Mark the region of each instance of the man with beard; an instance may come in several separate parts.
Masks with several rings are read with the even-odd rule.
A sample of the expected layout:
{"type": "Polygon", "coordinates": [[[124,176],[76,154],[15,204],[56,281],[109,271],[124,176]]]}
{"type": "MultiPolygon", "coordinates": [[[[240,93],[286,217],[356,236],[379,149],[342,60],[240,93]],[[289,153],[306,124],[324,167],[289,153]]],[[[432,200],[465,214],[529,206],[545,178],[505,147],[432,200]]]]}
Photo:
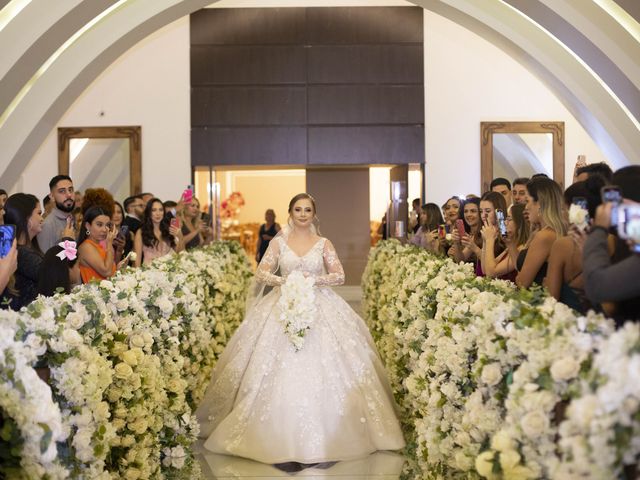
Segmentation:
{"type": "Polygon", "coordinates": [[[75,227],[75,220],[72,213],[75,207],[75,194],[72,179],[66,175],[57,175],[51,179],[49,183],[50,189],[50,198],[54,201],[55,205],[50,213],[45,219],[42,226],[42,230],[37,237],[38,243],[42,251],[45,252],[60,241],[63,232],[68,224],[75,227]]]}

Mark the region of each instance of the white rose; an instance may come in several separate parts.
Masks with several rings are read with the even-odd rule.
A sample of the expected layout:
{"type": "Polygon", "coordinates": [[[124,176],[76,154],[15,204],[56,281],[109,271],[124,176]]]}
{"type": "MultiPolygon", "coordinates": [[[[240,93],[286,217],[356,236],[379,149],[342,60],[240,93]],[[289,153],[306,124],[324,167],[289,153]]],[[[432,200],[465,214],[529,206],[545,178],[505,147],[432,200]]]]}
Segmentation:
{"type": "Polygon", "coordinates": [[[138,360],[137,356],[135,352],[131,350],[130,350],[123,352],[120,356],[123,361],[127,364],[132,367],[136,366],[138,364],[138,360]]]}
{"type": "Polygon", "coordinates": [[[143,348],[145,345],[145,340],[143,336],[143,335],[138,334],[134,334],[130,336],[129,341],[130,346],[133,347],[143,348]]]}
{"type": "Polygon", "coordinates": [[[40,356],[44,354],[47,350],[47,346],[38,335],[34,334],[29,334],[26,339],[25,342],[31,349],[35,351],[36,355],[40,356]]]}
{"type": "Polygon", "coordinates": [[[67,315],[66,320],[67,325],[72,328],[77,330],[83,326],[85,322],[85,317],[83,312],[72,312],[67,315]]]}
{"type": "Polygon", "coordinates": [[[140,470],[136,468],[130,467],[132,468],[129,468],[125,471],[124,476],[126,480],[137,480],[140,478],[141,474],[140,470]]]}
{"type": "Polygon", "coordinates": [[[62,340],[68,344],[75,347],[80,345],[83,343],[83,339],[81,335],[75,330],[71,329],[65,329],[62,333],[62,340]]]}
{"type": "Polygon", "coordinates": [[[500,464],[503,470],[506,472],[513,470],[520,462],[521,456],[514,450],[508,450],[500,453],[500,464]]]}
{"type": "Polygon", "coordinates": [[[94,418],[99,421],[103,421],[109,418],[110,417],[110,413],[109,404],[105,402],[100,402],[97,406],[94,412],[94,418]]]}
{"type": "Polygon", "coordinates": [[[572,204],[569,210],[569,222],[574,225],[578,226],[582,226],[586,224],[586,220],[588,215],[588,210],[577,204],[572,204]]]}
{"type": "Polygon", "coordinates": [[[569,380],[576,377],[578,374],[580,369],[580,365],[574,358],[570,356],[566,356],[555,361],[551,366],[550,371],[552,378],[556,381],[562,381],[569,380]]]}
{"type": "Polygon", "coordinates": [[[500,365],[496,363],[492,363],[484,366],[482,371],[481,378],[484,383],[489,386],[495,386],[501,381],[503,376],[501,372],[500,365]]]}
{"type": "Polygon", "coordinates": [[[521,426],[525,435],[531,438],[537,438],[549,428],[549,419],[543,411],[539,410],[535,410],[528,413],[521,419],[521,426]]]}
{"type": "Polygon", "coordinates": [[[510,435],[504,430],[499,430],[493,437],[491,441],[491,448],[498,451],[502,452],[514,449],[514,442],[510,435]]]}
{"type": "Polygon", "coordinates": [[[482,476],[488,478],[493,478],[493,466],[494,452],[490,451],[485,451],[476,457],[475,464],[476,471],[482,476]]]}
{"type": "Polygon", "coordinates": [[[131,376],[133,373],[132,367],[123,362],[117,364],[114,368],[114,373],[116,377],[121,379],[125,379],[131,376]]]}

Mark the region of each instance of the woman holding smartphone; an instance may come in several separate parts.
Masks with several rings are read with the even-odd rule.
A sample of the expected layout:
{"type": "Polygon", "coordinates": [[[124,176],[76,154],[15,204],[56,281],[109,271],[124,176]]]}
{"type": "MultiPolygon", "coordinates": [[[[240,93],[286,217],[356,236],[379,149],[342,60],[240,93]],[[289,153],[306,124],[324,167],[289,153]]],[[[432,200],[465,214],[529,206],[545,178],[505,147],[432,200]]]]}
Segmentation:
{"type": "Polygon", "coordinates": [[[516,267],[516,261],[519,253],[525,246],[529,237],[530,227],[524,216],[525,205],[521,204],[515,204],[511,206],[505,219],[506,235],[503,240],[507,248],[499,255],[495,256],[495,244],[499,234],[499,230],[496,226],[490,225],[483,227],[482,235],[485,240],[485,248],[483,252],[482,263],[482,267],[486,277],[505,279],[514,281],[517,274],[516,267]]]}
{"type": "Polygon", "coordinates": [[[437,254],[443,254],[444,240],[440,238],[438,230],[440,226],[444,224],[444,220],[439,207],[434,203],[427,203],[422,206],[419,217],[419,228],[410,240],[411,244],[418,246],[437,254]]]}
{"type": "Polygon", "coordinates": [[[459,222],[455,222],[452,231],[452,246],[448,253],[455,261],[473,262],[475,264],[481,253],[482,241],[480,234],[480,198],[472,198],[464,202],[460,210],[461,214],[459,220],[463,221],[461,227],[459,222]]]}
{"type": "Polygon", "coordinates": [[[505,197],[500,193],[491,191],[482,195],[480,202],[480,212],[482,227],[480,231],[482,239],[482,248],[479,256],[479,260],[476,264],[476,274],[479,276],[486,276],[483,267],[484,263],[489,256],[498,257],[504,252],[506,248],[503,236],[507,233],[506,229],[505,218],[507,207],[505,197]],[[489,237],[492,241],[488,242],[489,237]]]}
{"type": "Polygon", "coordinates": [[[157,258],[176,253],[184,249],[183,237],[180,227],[176,223],[171,224],[171,216],[164,213],[164,207],[162,201],[157,198],[153,198],[146,205],[141,226],[136,233],[134,243],[134,250],[136,254],[135,262],[135,266],[146,265],[150,263],[157,258]]]}
{"type": "Polygon", "coordinates": [[[87,283],[93,280],[101,280],[112,277],[117,269],[113,244],[117,231],[111,223],[111,218],[107,211],[99,206],[92,206],[85,212],[78,240],[78,262],[80,266],[80,273],[83,283],[87,283]]]}

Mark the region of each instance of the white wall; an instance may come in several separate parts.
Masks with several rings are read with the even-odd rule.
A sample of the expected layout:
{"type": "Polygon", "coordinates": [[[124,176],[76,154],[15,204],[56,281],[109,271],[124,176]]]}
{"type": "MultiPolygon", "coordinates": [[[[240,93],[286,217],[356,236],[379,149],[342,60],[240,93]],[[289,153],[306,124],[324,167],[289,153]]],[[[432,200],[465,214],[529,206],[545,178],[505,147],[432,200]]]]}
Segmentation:
{"type": "MultiPolygon", "coordinates": [[[[425,78],[426,182],[427,200],[440,204],[452,194],[480,193],[480,122],[490,120],[552,120],[565,122],[567,179],[569,180],[577,154],[586,154],[589,163],[603,161],[603,155],[575,119],[549,90],[520,64],[483,39],[437,14],[425,10],[425,78]]],[[[48,192],[48,180],[57,173],[57,126],[93,126],[142,125],[143,190],[152,192],[164,199],[177,198],[190,180],[190,140],[189,19],[185,17],[161,29],[128,51],[97,79],[70,108],[35,155],[12,191],[25,191],[41,197],[48,192]]],[[[215,6],[267,6],[267,2],[224,0],[215,6]]],[[[336,4],[383,5],[409,4],[397,0],[358,2],[330,2],[336,4]]],[[[305,6],[319,3],[298,1],[294,5],[305,6]]],[[[293,6],[294,2],[279,1],[272,4],[293,6]]]]}
{"type": "Polygon", "coordinates": [[[185,17],[154,33],[125,53],[100,76],[91,85],[69,109],[53,130],[24,171],[20,181],[13,190],[36,194],[40,198],[48,192],[48,180],[57,173],[57,127],[142,125],[142,165],[143,191],[150,191],[163,199],[178,198],[191,179],[190,154],[190,115],[189,18],[185,17]]]}
{"type": "Polygon", "coordinates": [[[566,141],[565,154],[565,184],[571,184],[573,168],[578,155],[586,154],[588,163],[605,161],[603,154],[573,116],[543,84],[519,63],[491,44],[475,34],[441,16],[425,10],[425,124],[426,146],[426,200],[441,204],[453,194],[480,193],[480,121],[564,121],[566,141]]]}

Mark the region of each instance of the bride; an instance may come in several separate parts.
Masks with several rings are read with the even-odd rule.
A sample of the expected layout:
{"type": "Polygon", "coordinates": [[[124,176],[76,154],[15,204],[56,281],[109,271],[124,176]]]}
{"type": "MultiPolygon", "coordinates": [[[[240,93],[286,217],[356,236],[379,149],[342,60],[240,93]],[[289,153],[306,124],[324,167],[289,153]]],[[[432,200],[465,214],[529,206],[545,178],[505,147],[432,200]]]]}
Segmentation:
{"type": "Polygon", "coordinates": [[[395,414],[393,397],[383,367],[364,322],[329,286],[344,284],[344,272],[331,241],[318,235],[314,223],[316,208],[314,199],[306,193],[295,195],[289,205],[290,223],[271,242],[254,276],[260,293],[249,308],[245,319],[229,342],[214,370],[212,380],[197,412],[205,449],[217,453],[243,457],[270,464],[293,462],[307,464],[341,461],[361,458],[379,450],[397,450],[404,446],[403,436],[395,414]],[[302,331],[287,329],[286,303],[279,300],[293,277],[312,290],[311,320],[302,331]],[[269,293],[262,295],[263,286],[273,287],[269,293]]]}

